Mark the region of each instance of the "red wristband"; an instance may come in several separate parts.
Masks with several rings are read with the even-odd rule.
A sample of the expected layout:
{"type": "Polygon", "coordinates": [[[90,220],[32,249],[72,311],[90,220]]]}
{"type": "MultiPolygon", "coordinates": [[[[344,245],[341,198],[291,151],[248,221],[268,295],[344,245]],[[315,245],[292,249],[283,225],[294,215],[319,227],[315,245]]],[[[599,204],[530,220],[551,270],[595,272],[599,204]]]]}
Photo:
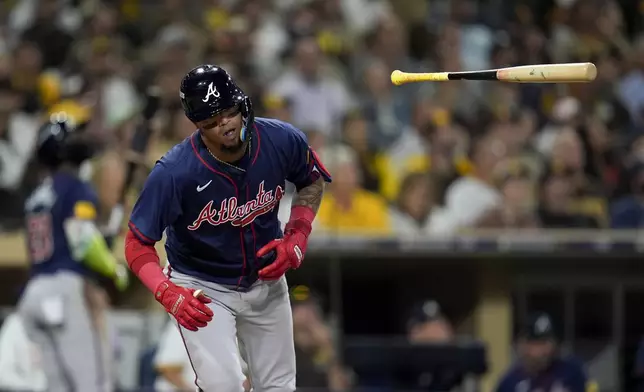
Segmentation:
{"type": "Polygon", "coordinates": [[[159,263],[159,258],[153,245],[146,244],[141,241],[134,235],[132,231],[128,231],[125,240],[125,254],[128,265],[132,271],[150,291],[154,293],[159,285],[167,279],[159,263]]]}
{"type": "Polygon", "coordinates": [[[301,232],[307,237],[309,236],[312,230],[312,224],[316,214],[314,210],[310,207],[297,205],[292,207],[289,221],[285,227],[285,233],[288,233],[289,231],[296,230],[301,232]]]}

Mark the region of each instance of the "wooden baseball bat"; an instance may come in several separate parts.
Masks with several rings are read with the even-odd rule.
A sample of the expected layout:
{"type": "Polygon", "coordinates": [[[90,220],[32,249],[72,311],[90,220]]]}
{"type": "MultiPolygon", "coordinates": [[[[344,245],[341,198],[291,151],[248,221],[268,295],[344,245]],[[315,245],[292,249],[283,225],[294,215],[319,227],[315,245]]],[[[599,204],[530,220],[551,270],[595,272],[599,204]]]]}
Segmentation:
{"type": "Polygon", "coordinates": [[[458,72],[412,73],[408,73],[397,70],[393,71],[391,75],[392,84],[399,85],[410,83],[431,81],[470,80],[497,81],[519,83],[565,83],[588,82],[593,81],[597,75],[597,69],[593,63],[588,62],[584,63],[544,64],[519,66],[489,70],[458,72]]]}

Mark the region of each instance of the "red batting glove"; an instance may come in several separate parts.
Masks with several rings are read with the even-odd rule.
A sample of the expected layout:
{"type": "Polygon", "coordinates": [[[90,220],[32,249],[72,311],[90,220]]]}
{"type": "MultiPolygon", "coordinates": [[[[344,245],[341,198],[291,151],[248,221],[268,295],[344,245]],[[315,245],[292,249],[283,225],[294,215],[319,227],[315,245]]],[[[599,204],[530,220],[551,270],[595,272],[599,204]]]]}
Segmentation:
{"type": "Polygon", "coordinates": [[[307,239],[303,233],[296,232],[291,234],[287,234],[281,239],[275,239],[260,249],[257,253],[257,257],[262,257],[274,250],[277,254],[275,261],[259,271],[259,277],[263,280],[278,280],[290,269],[298,269],[304,257],[304,253],[306,249],[307,239]]]}
{"type": "Polygon", "coordinates": [[[205,295],[201,295],[196,298],[194,296],[195,290],[181,287],[169,281],[165,281],[160,283],[155,291],[155,297],[158,302],[162,304],[167,312],[174,316],[180,325],[189,330],[194,331],[204,327],[212,320],[213,314],[212,310],[205,305],[212,301],[205,295]]]}
{"type": "Polygon", "coordinates": [[[292,208],[291,217],[284,231],[285,233],[283,239],[275,239],[260,249],[257,253],[257,257],[262,257],[274,250],[277,254],[275,261],[259,271],[259,277],[263,280],[279,280],[290,268],[295,269],[299,268],[304,258],[307,246],[308,238],[312,228],[311,224],[315,214],[309,207],[296,206],[292,208]]]}

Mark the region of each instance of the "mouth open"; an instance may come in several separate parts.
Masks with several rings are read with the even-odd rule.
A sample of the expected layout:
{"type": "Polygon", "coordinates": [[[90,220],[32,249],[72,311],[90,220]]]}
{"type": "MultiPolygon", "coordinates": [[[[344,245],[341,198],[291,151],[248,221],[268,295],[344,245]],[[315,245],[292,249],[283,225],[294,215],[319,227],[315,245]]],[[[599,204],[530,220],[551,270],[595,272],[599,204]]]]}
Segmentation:
{"type": "Polygon", "coordinates": [[[232,130],[228,130],[223,133],[223,136],[226,137],[230,137],[234,135],[235,131],[234,129],[230,129],[232,130]]]}

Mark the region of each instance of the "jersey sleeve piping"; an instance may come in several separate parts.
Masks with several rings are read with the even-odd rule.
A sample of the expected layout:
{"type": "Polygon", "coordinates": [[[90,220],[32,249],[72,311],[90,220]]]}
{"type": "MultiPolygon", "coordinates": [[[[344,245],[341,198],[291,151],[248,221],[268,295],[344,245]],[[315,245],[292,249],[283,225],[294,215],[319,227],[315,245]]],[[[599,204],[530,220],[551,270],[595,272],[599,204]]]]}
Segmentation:
{"type": "Polygon", "coordinates": [[[161,239],[156,240],[149,237],[144,234],[136,227],[132,221],[128,221],[128,226],[130,230],[137,239],[143,243],[149,245],[153,245],[161,239]]]}
{"type": "Polygon", "coordinates": [[[319,157],[315,151],[311,147],[309,151],[310,155],[310,163],[314,167],[310,170],[313,170],[313,168],[317,168],[323,178],[325,182],[330,183],[332,182],[332,178],[331,174],[321,161],[319,157]]]}

